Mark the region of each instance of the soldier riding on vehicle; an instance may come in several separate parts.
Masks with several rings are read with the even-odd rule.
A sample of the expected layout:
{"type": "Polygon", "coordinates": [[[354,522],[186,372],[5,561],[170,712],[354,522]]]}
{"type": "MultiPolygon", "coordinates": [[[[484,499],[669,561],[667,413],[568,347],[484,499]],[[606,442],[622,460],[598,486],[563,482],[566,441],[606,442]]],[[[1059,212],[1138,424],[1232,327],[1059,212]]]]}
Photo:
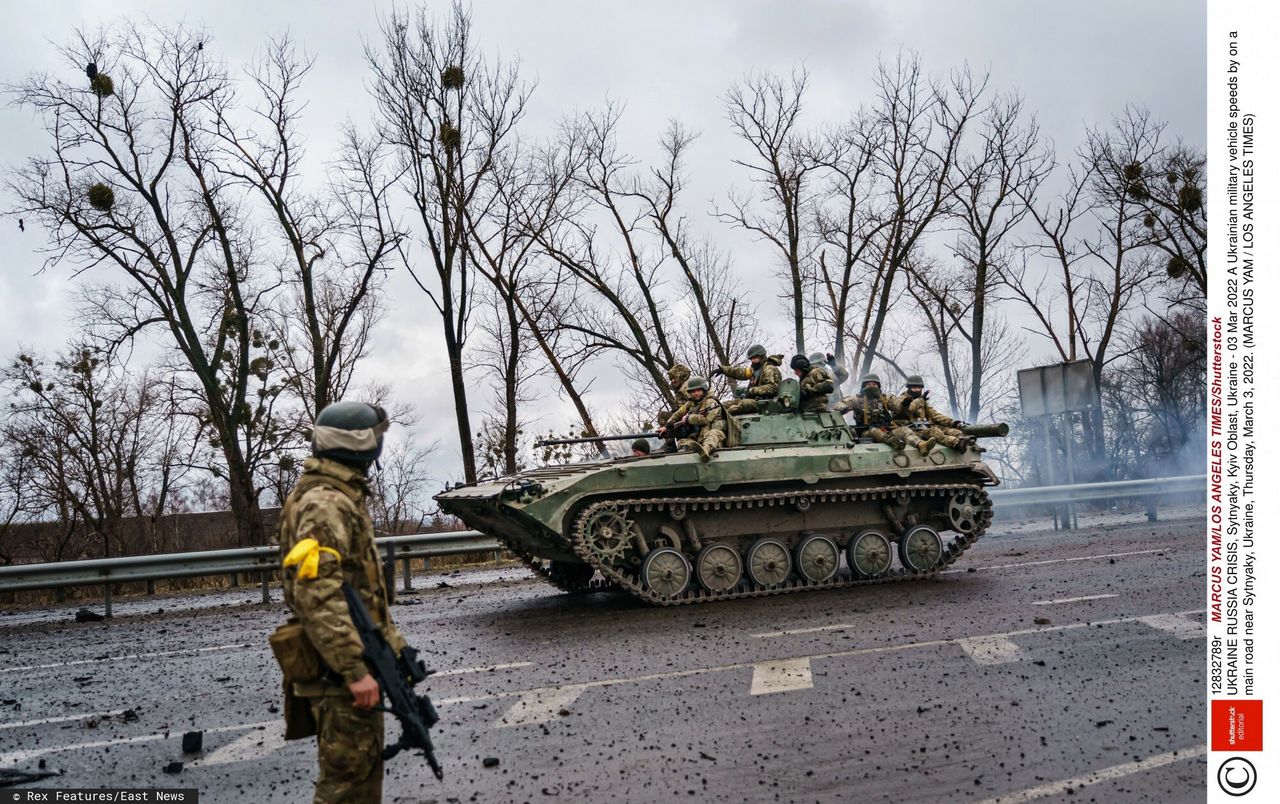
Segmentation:
{"type": "Polygon", "coordinates": [[[801,390],[799,410],[810,412],[827,410],[829,395],[835,390],[831,375],[820,366],[814,364],[804,355],[794,355],[790,364],[800,382],[801,390]]]}
{"type": "Polygon", "coordinates": [[[968,435],[961,429],[965,423],[942,413],[930,406],[922,375],[911,375],[906,378],[906,394],[900,399],[912,426],[921,427],[920,433],[928,440],[961,451],[965,450],[976,445],[976,438],[968,435]]]}
{"type": "Polygon", "coordinates": [[[713,375],[719,373],[731,379],[748,381],[745,387],[733,387],[734,401],[724,406],[731,415],[759,413],[759,403],[776,397],[782,378],[779,368],[783,355],[768,355],[765,347],[759,343],[748,348],[747,355],[750,364],[746,366],[721,366],[711,372],[713,375]]]}
{"type": "Polygon", "coordinates": [[[877,443],[887,444],[899,450],[912,445],[923,455],[928,453],[934,445],[931,441],[921,439],[911,428],[905,416],[906,406],[898,396],[880,394],[880,377],[872,372],[862,376],[860,393],[840,400],[832,409],[839,413],[853,412],[856,426],[877,443]]]}
{"type": "Polygon", "coordinates": [[[664,437],[676,436],[679,449],[698,451],[704,462],[709,461],[726,437],[726,425],[724,408],[719,399],[711,395],[708,382],[703,377],[691,377],[686,385],[691,399],[675,411],[666,424],[658,429],[657,433],[664,437]]]}

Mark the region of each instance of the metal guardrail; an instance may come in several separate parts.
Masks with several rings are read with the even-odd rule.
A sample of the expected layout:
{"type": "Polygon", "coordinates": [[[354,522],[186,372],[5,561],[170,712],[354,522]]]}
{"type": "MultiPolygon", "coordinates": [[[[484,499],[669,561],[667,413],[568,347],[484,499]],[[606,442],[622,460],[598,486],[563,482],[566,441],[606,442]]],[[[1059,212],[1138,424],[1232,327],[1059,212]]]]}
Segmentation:
{"type": "Polygon", "coordinates": [[[988,492],[995,504],[1008,506],[1019,505],[1049,505],[1157,495],[1190,494],[1206,490],[1206,475],[1185,476],[1097,483],[1008,489],[996,488],[988,492]]]}
{"type": "MultiPolygon", "coordinates": [[[[242,573],[260,573],[264,602],[269,602],[270,575],[278,568],[279,550],[274,545],[220,550],[6,566],[0,567],[0,592],[21,591],[92,585],[104,585],[108,617],[111,609],[111,584],[242,573]]],[[[1073,485],[990,490],[993,502],[1001,506],[1053,505],[1123,498],[1148,498],[1149,512],[1160,496],[1204,492],[1206,481],[1205,475],[1073,485]]],[[[382,537],[376,540],[387,566],[388,586],[394,583],[394,561],[403,561],[404,590],[411,591],[409,559],[503,550],[501,541],[476,531],[453,532],[382,537]]]]}

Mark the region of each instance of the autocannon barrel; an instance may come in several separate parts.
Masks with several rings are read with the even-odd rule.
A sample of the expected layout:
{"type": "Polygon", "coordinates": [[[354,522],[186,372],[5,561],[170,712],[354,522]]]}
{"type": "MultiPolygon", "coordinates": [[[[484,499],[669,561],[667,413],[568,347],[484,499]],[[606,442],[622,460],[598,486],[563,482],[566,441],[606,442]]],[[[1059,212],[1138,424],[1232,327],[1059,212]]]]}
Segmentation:
{"type": "Polygon", "coordinates": [[[1003,437],[1008,435],[1009,431],[1009,427],[1007,423],[1002,422],[994,424],[968,424],[961,428],[966,435],[977,437],[1003,437]]]}
{"type": "Polygon", "coordinates": [[[637,433],[606,436],[597,436],[560,439],[548,439],[535,442],[535,448],[540,448],[546,446],[563,445],[632,439],[647,438],[663,438],[658,433],[647,432],[649,433],[637,433]]]}

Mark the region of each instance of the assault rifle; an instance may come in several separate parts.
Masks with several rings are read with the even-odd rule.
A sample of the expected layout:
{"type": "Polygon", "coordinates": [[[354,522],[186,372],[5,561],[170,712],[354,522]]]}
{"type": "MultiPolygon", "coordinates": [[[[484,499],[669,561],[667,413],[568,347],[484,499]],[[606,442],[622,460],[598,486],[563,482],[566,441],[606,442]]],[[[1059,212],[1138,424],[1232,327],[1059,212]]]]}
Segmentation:
{"type": "Polygon", "coordinates": [[[342,589],[354,624],[364,646],[364,660],[379,686],[379,705],[384,695],[390,706],[375,706],[375,710],[389,713],[401,722],[402,732],[398,741],[384,748],[383,759],[387,761],[404,749],[421,750],[436,778],[443,779],[443,771],[435,755],[428,730],[438,722],[439,717],[430,699],[426,694],[418,695],[413,692],[413,686],[424,680],[428,674],[425,664],[418,656],[418,651],[408,646],[404,647],[398,658],[380,630],[373,621],[358,593],[348,583],[342,583],[342,589]]]}

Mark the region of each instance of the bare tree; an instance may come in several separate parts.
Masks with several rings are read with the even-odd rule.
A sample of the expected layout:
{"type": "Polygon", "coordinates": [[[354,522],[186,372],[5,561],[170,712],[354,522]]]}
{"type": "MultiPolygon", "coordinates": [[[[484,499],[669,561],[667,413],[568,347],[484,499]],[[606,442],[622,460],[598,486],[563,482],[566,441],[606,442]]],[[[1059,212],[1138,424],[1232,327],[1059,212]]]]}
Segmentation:
{"type": "Polygon", "coordinates": [[[430,516],[429,511],[430,499],[427,492],[431,478],[428,462],[436,449],[436,444],[422,446],[403,438],[393,438],[379,460],[379,469],[370,476],[373,489],[371,512],[376,527],[382,532],[395,535],[422,532],[430,516]]]}
{"type": "Polygon", "coordinates": [[[876,269],[873,292],[868,298],[864,316],[865,338],[858,344],[862,373],[868,370],[876,355],[895,291],[895,280],[937,219],[948,212],[961,143],[986,88],[987,76],[975,77],[967,67],[952,73],[947,84],[926,80],[919,55],[900,54],[892,65],[880,63],[876,77],[878,97],[873,110],[884,144],[876,150],[875,170],[886,200],[884,215],[888,223],[877,243],[878,251],[869,261],[876,269]]]}
{"type": "Polygon", "coordinates": [[[3,371],[3,380],[15,397],[3,425],[4,438],[15,445],[25,460],[26,497],[40,510],[82,523],[107,557],[119,552],[124,540],[123,526],[127,517],[144,517],[152,524],[169,509],[170,495],[187,470],[173,446],[191,441],[189,432],[178,435],[172,429],[173,413],[157,390],[165,387],[145,373],[133,379],[91,347],[77,345],[50,364],[23,352],[3,371]]]}
{"type": "Polygon", "coordinates": [[[756,203],[750,195],[730,194],[727,209],[716,213],[721,220],[751,232],[774,246],[784,261],[795,334],[795,348],[802,354],[805,350],[804,314],[806,278],[810,247],[807,243],[805,221],[809,174],[819,166],[814,151],[817,146],[798,126],[808,78],[806,70],[796,70],[787,79],[766,71],[750,75],[727,91],[724,102],[731,128],[749,147],[753,154],[747,159],[734,159],[734,163],[749,170],[753,184],[761,188],[763,210],[756,210],[756,203]]]}
{"type": "Polygon", "coordinates": [[[236,177],[228,173],[218,127],[234,100],[229,77],[206,48],[207,34],[182,27],[166,29],[125,24],[93,39],[84,35],[63,51],[64,61],[79,74],[87,62],[97,64],[99,77],[85,88],[38,73],[11,89],[18,103],[39,113],[52,146],[52,157],[33,158],[9,174],[7,185],[25,213],[42,221],[50,234],[49,264],[69,264],[79,273],[95,269],[124,278],[124,284],[106,283],[84,296],[86,312],[113,348],[152,328],[165,331],[177,356],[174,364],[191,378],[187,412],[199,418],[217,457],[206,467],[229,482],[229,497],[242,545],[266,542],[254,476],[290,435],[276,420],[275,402],[285,387],[274,379],[273,341],[264,337],[279,279],[266,270],[236,177]]]}
{"type": "Polygon", "coordinates": [[[689,292],[693,308],[707,344],[688,343],[683,351],[697,354],[710,351],[707,362],[725,366],[737,359],[753,334],[754,313],[743,291],[731,281],[731,265],[706,238],[698,238],[692,233],[688,217],[678,212],[678,198],[685,185],[684,164],[686,151],[698,136],[673,119],[661,139],[663,162],[650,169],[650,181],[638,184],[634,194],[643,201],[653,230],[660,236],[669,256],[680,269],[681,283],[689,292]]]}
{"type": "MultiPolygon", "coordinates": [[[[825,141],[817,161],[822,170],[823,181],[815,203],[813,223],[818,243],[817,293],[813,307],[815,319],[831,327],[836,359],[844,365],[851,329],[857,321],[856,311],[859,303],[876,295],[883,272],[865,262],[868,256],[876,252],[875,243],[890,221],[877,209],[874,165],[876,152],[882,145],[882,133],[866,110],[861,110],[850,122],[824,134],[825,141]]],[[[851,335],[855,343],[866,342],[868,319],[862,318],[863,329],[851,335]]]]}
{"type": "Polygon", "coordinates": [[[402,247],[404,264],[441,317],[465,476],[469,482],[476,479],[476,465],[467,400],[464,357],[474,294],[472,254],[466,245],[468,235],[467,212],[497,159],[512,141],[514,128],[523,116],[531,89],[520,81],[516,66],[486,61],[475,49],[470,13],[456,2],[445,21],[432,20],[422,8],[415,15],[394,12],[382,22],[382,51],[369,47],[366,55],[373,72],[372,90],[379,112],[382,135],[394,150],[399,183],[410,201],[417,234],[426,244],[428,271],[402,247]]]}
{"type": "MultiPolygon", "coordinates": [[[[1039,187],[1050,168],[1050,155],[1043,147],[1034,117],[1024,123],[1021,98],[1014,95],[996,99],[985,111],[976,133],[977,147],[960,153],[950,186],[959,233],[952,250],[959,263],[951,270],[924,272],[913,278],[913,287],[934,302],[932,309],[954,319],[951,326],[935,329],[935,338],[943,328],[947,339],[938,343],[946,345],[954,334],[969,345],[967,396],[962,402],[952,390],[953,411],[973,422],[983,408],[985,337],[990,306],[999,283],[998,263],[1008,258],[1006,240],[1027,214],[1039,187]]],[[[948,371],[948,385],[955,377],[948,371]]]]}
{"type": "Polygon", "coordinates": [[[397,176],[385,168],[384,144],[377,137],[366,139],[348,124],[326,188],[310,192],[303,186],[304,143],[297,129],[302,106],[301,84],[313,65],[312,59],[299,56],[288,37],[270,41],[264,55],[248,69],[251,84],[259,98],[247,124],[239,124],[228,107],[216,107],[215,133],[226,157],[219,169],[244,185],[265,207],[274,225],[269,230],[284,246],[282,279],[289,290],[272,328],[286,347],[267,359],[277,360],[303,404],[301,428],[314,419],[319,410],[346,394],[357,362],[365,354],[370,327],[378,316],[380,281],[404,236],[396,227],[388,209],[390,186],[397,176]]]}

